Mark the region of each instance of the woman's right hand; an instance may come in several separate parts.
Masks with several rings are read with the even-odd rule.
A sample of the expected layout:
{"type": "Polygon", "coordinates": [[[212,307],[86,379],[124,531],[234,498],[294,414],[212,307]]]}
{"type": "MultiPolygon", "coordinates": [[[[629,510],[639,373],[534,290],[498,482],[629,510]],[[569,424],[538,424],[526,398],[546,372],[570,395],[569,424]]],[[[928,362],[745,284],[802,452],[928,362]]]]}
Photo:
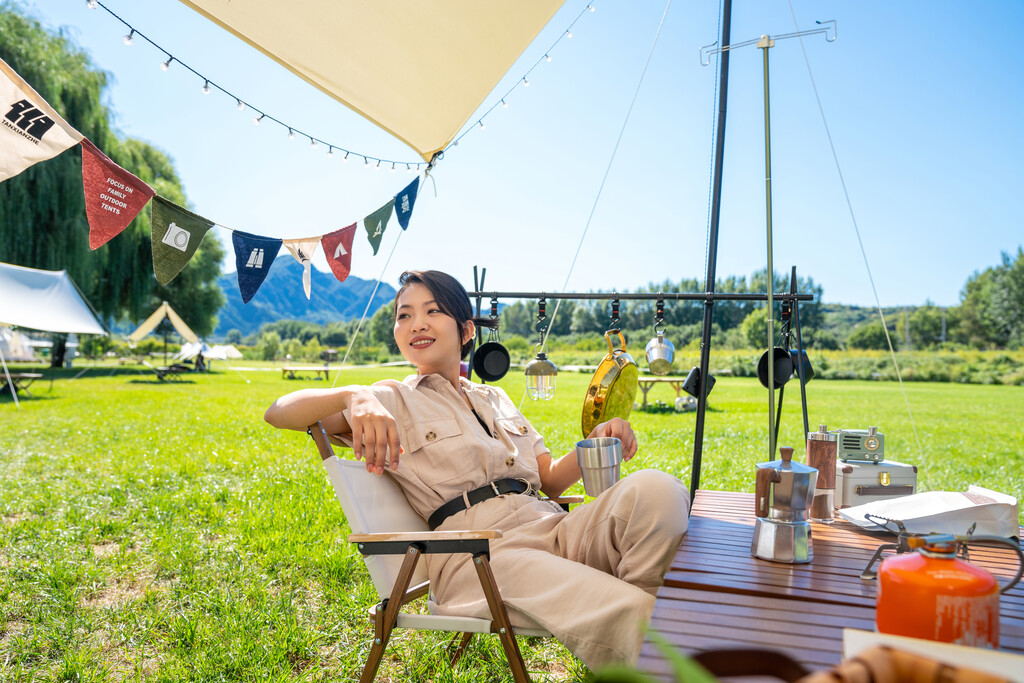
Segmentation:
{"type": "Polygon", "coordinates": [[[349,423],[351,428],[354,454],[356,459],[366,458],[367,471],[381,476],[389,461],[392,470],[397,470],[399,463],[399,455],[402,451],[396,422],[393,417],[376,397],[370,391],[358,391],[352,395],[349,408],[349,423]]]}

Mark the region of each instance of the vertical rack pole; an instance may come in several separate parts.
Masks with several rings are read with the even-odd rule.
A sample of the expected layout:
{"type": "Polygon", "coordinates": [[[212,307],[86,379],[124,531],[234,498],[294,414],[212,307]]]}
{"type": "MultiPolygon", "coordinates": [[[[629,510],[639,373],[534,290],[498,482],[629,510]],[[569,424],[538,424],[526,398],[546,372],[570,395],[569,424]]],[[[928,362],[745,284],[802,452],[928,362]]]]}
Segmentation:
{"type": "MultiPolygon", "coordinates": [[[[727,50],[720,53],[719,96],[718,107],[712,192],[712,196],[705,289],[705,294],[713,295],[715,289],[719,222],[720,215],[728,88],[729,54],[727,50]]],[[[701,345],[700,378],[697,399],[698,403],[695,427],[690,491],[691,499],[699,488],[710,359],[710,342],[715,300],[709,295],[704,301],[701,345]]],[[[730,45],[731,0],[723,0],[721,38],[721,47],[730,45]]]]}
{"type": "Polygon", "coordinates": [[[768,35],[762,35],[756,46],[763,50],[765,133],[765,172],[766,206],[767,276],[767,314],[766,318],[768,359],[767,366],[768,401],[768,450],[769,460],[774,460],[775,449],[774,404],[775,392],[774,381],[774,356],[773,297],[774,281],[772,243],[772,213],[770,135],[769,72],[769,50],[775,43],[768,35]]]}

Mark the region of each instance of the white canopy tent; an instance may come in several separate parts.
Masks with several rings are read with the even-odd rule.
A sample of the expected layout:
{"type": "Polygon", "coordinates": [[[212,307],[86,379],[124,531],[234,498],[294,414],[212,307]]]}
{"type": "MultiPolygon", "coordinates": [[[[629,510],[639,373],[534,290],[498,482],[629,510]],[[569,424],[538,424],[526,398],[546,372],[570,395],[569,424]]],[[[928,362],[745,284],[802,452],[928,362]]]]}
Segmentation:
{"type": "Polygon", "coordinates": [[[318,0],[245,0],[180,0],[187,5],[256,48],[314,86],[407,143],[426,161],[445,148],[565,0],[516,0],[510,3],[475,0],[398,0],[393,2],[318,0]]]}
{"type": "MultiPolygon", "coordinates": [[[[18,327],[51,332],[105,335],[107,334],[94,312],[66,271],[45,271],[0,262],[0,325],[18,327]]],[[[2,348],[0,348],[0,363],[17,405],[18,400],[2,348]]]]}

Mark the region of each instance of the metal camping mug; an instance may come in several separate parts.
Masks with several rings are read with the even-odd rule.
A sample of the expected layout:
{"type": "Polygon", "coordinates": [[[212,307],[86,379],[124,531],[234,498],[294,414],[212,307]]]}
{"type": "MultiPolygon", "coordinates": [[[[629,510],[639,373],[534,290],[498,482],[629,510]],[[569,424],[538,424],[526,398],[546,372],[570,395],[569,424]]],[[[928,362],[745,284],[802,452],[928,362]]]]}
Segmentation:
{"type": "Polygon", "coordinates": [[[650,370],[653,374],[660,375],[667,375],[672,369],[672,365],[674,358],[674,346],[670,340],[664,338],[663,332],[659,330],[656,337],[649,342],[646,347],[646,359],[650,370]]]}
{"type": "Polygon", "coordinates": [[[599,437],[578,441],[576,448],[577,462],[581,469],[584,487],[587,496],[595,497],[615,484],[619,480],[621,462],[623,458],[622,453],[621,441],[614,437],[599,437]]]}

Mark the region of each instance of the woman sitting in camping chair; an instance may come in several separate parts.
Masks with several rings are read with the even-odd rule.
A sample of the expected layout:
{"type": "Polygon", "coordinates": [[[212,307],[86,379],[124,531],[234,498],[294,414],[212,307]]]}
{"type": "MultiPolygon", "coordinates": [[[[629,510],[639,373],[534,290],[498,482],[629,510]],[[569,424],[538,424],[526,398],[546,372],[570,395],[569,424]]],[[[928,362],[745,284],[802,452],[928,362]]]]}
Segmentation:
{"type": "MultiPolygon", "coordinates": [[[[554,459],[541,438],[500,387],[473,383],[460,377],[460,362],[472,347],[476,324],[491,324],[489,319],[474,320],[466,289],[451,276],[437,271],[404,272],[395,301],[394,340],[405,358],[416,366],[417,374],[403,381],[385,380],[372,385],[300,390],[279,398],[266,412],[265,419],[276,427],[303,430],[320,419],[328,431],[352,446],[356,459],[365,458],[367,470],[381,475],[387,468],[419,515],[437,530],[501,529],[504,536],[491,542],[491,566],[513,625],[541,624],[591,669],[612,662],[636,662],[653,607],[655,593],[687,527],[689,492],[677,478],[655,470],[642,470],[625,477],[594,500],[567,513],[551,501],[537,498],[537,491],[556,497],[582,478],[573,453],[554,459]]],[[[434,600],[440,614],[485,617],[490,613],[468,555],[425,555],[434,600]]],[[[589,437],[618,437],[626,460],[637,452],[637,442],[629,423],[617,417],[596,427],[589,437]]]]}

